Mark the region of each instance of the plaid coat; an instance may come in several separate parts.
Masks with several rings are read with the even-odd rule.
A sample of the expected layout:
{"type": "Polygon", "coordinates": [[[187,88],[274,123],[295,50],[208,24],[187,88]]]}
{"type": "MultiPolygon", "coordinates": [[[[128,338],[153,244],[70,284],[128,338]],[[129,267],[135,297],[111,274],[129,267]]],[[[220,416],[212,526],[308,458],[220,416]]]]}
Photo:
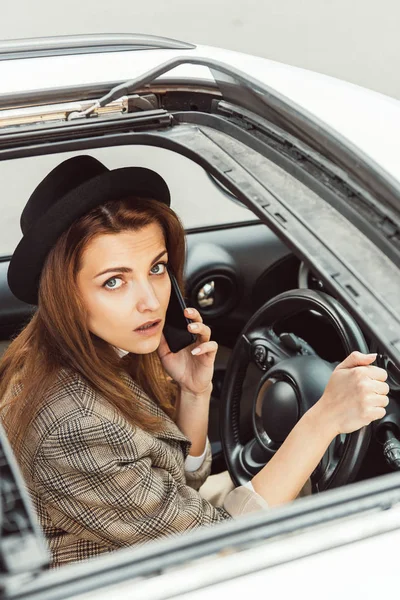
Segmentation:
{"type": "MultiPolygon", "coordinates": [[[[52,553],[54,566],[90,558],[118,548],[146,542],[166,535],[179,533],[204,525],[210,525],[232,517],[223,507],[214,507],[196,491],[205,480],[210,472],[211,458],[210,453],[198,471],[191,473],[184,472],[184,462],[191,444],[170,418],[125,374],[128,384],[148,411],[163,418],[163,428],[155,435],[134,427],[109,403],[76,374],[63,370],[29,428],[20,463],[42,527],[52,553]]],[[[243,512],[243,497],[239,497],[239,512],[243,512]]],[[[255,495],[246,489],[244,497],[255,495]]]]}

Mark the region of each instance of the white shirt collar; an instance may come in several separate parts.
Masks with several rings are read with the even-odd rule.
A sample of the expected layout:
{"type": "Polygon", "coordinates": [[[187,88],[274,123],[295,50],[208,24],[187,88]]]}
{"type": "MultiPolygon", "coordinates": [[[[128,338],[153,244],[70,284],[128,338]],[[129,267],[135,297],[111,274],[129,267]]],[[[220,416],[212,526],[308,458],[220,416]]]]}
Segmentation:
{"type": "Polygon", "coordinates": [[[114,346],[115,349],[120,358],[121,358],[128,354],[130,352],[118,347],[116,347],[114,346]]]}

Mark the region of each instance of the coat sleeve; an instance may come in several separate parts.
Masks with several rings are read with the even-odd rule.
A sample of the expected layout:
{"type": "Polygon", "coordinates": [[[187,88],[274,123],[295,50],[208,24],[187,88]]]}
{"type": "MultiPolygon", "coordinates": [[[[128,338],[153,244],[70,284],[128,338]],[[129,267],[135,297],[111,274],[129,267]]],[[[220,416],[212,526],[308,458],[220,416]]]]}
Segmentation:
{"type": "Polygon", "coordinates": [[[191,487],[197,491],[206,480],[211,473],[212,457],[211,446],[209,441],[207,438],[206,453],[204,459],[202,463],[199,468],[194,471],[185,471],[185,476],[187,485],[191,487]]]}
{"type": "Polygon", "coordinates": [[[98,416],[89,415],[65,422],[53,430],[42,443],[35,462],[34,471],[34,483],[55,525],[80,537],[116,548],[150,541],[167,535],[181,533],[200,526],[209,525],[231,518],[230,514],[221,507],[215,507],[207,501],[193,488],[176,481],[168,471],[153,467],[151,457],[140,451],[140,436],[115,423],[98,416]]]}

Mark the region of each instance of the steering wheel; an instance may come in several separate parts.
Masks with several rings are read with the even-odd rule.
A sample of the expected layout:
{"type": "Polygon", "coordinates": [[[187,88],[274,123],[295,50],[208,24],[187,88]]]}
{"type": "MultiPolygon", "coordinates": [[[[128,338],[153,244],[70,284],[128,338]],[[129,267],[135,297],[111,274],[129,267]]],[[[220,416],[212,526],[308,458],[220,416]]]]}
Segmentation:
{"type": "MultiPolygon", "coordinates": [[[[297,422],[308,409],[319,400],[336,365],[321,359],[305,341],[290,333],[276,334],[273,327],[281,320],[305,311],[315,311],[327,319],[338,334],[346,354],[356,350],[367,354],[369,350],[363,335],[355,321],[339,302],[327,294],[306,289],[299,289],[285,292],[271,299],[256,312],[248,322],[238,338],[228,364],[221,397],[220,428],[222,447],[230,476],[236,485],[242,485],[249,481],[273,456],[297,422]],[[245,442],[240,427],[240,413],[243,384],[250,364],[256,365],[259,373],[259,379],[252,402],[252,440],[245,442]]],[[[313,493],[340,486],[354,480],[367,450],[370,439],[370,427],[365,427],[350,434],[338,436],[330,445],[321,461],[311,476],[313,493]]]]}

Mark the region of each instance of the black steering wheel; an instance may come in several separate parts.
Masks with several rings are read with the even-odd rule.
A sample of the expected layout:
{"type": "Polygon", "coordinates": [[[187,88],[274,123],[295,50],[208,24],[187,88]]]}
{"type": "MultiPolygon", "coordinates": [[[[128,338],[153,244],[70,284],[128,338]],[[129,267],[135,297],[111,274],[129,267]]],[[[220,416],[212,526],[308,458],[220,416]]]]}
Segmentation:
{"type": "MultiPolygon", "coordinates": [[[[223,451],[230,476],[236,485],[242,485],[249,481],[273,456],[296,423],[309,408],[319,400],[336,365],[321,359],[306,342],[291,333],[275,334],[274,327],[280,320],[311,309],[326,318],[335,329],[347,355],[356,350],[365,353],[369,352],[364,336],[355,321],[339,302],[327,294],[306,289],[298,289],[283,293],[270,300],[257,311],[248,322],[235,344],[225,375],[221,399],[220,427],[223,451]],[[252,402],[252,440],[245,442],[240,427],[240,409],[243,384],[249,367],[252,363],[258,367],[259,379],[252,402]]],[[[355,432],[335,438],[311,477],[313,492],[344,485],[354,479],[365,455],[370,441],[370,427],[365,427],[355,432]]]]}

